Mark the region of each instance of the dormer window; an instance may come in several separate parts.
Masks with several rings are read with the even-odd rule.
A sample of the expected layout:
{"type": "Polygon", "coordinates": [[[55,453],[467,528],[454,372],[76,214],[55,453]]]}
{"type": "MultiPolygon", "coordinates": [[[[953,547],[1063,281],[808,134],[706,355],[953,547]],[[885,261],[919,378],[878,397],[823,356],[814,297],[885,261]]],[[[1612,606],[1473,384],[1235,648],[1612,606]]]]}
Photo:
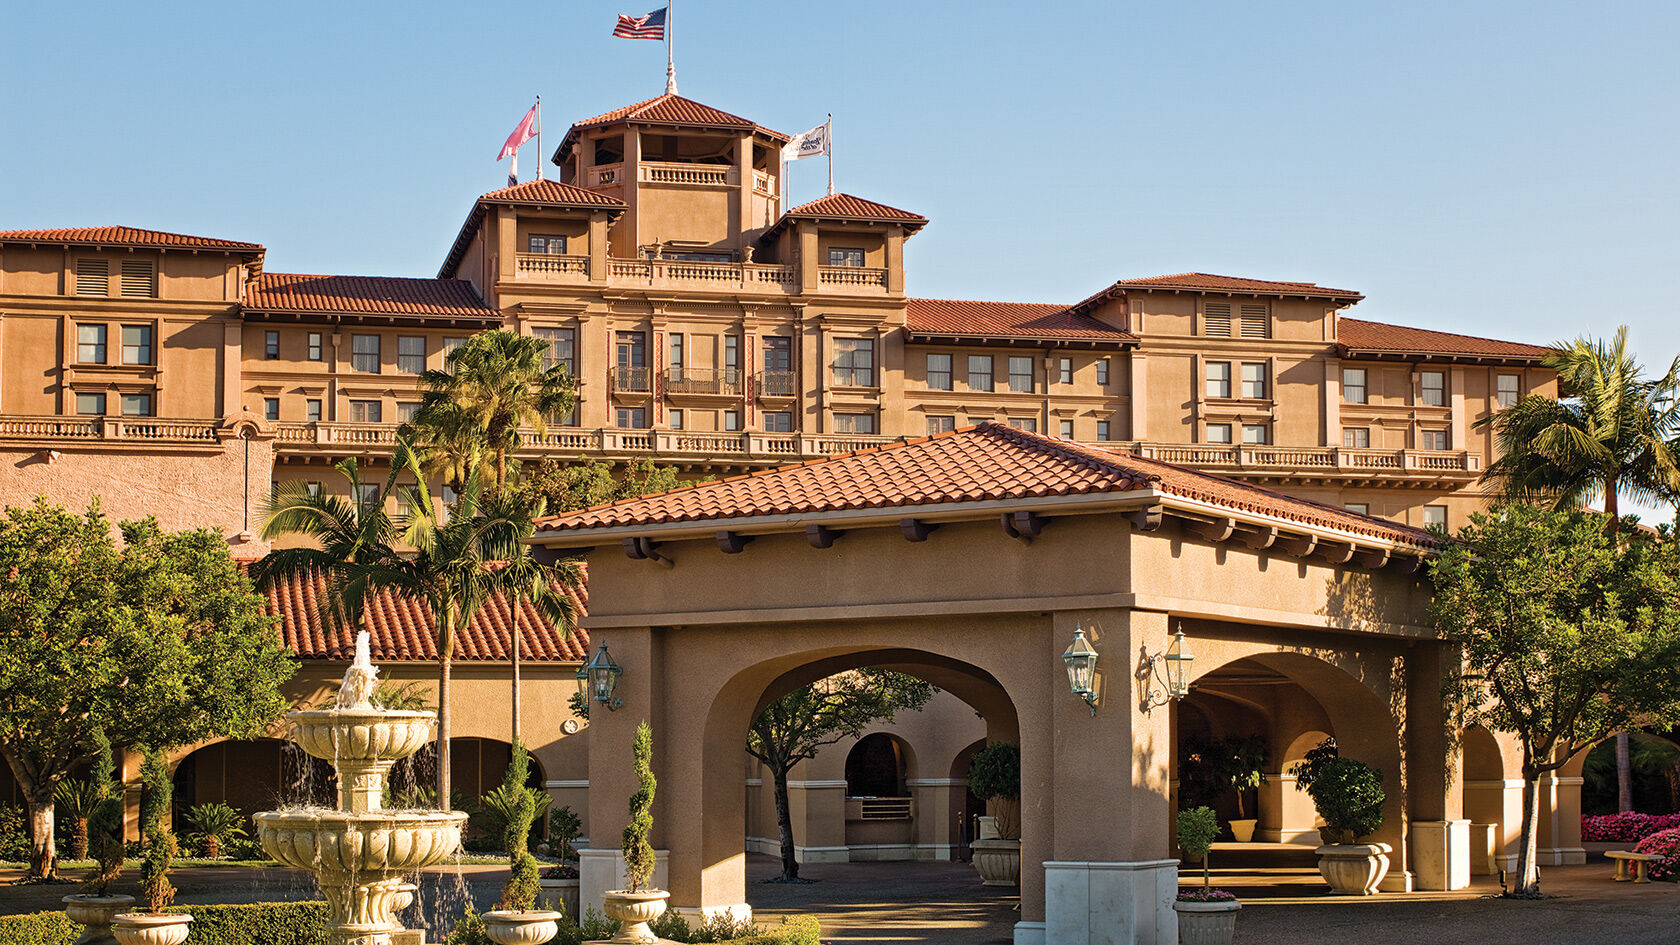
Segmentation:
{"type": "Polygon", "coordinates": [[[865,264],[864,250],[860,248],[853,248],[831,247],[828,251],[828,265],[832,267],[857,268],[863,268],[865,264]]]}
{"type": "Polygon", "coordinates": [[[567,251],[567,237],[555,235],[531,234],[528,238],[528,245],[527,252],[533,254],[564,255],[567,251]]]}

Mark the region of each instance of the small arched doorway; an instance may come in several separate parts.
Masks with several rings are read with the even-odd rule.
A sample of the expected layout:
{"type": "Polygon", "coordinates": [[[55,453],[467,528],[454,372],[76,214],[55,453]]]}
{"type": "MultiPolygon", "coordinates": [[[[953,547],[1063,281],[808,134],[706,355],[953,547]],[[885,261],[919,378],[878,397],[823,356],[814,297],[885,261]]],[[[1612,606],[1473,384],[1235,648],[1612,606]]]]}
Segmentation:
{"type": "Polygon", "coordinates": [[[844,766],[845,777],[844,838],[849,860],[914,859],[917,815],[908,783],[914,775],[909,746],[901,737],[884,732],[874,732],[863,737],[848,751],[844,766]]]}

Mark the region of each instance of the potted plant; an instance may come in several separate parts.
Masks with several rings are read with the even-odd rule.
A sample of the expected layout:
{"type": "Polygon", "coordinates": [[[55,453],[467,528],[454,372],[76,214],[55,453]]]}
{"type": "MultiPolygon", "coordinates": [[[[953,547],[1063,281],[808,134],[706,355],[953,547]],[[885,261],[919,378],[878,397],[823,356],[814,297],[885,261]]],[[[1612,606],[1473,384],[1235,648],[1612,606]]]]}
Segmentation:
{"type": "Polygon", "coordinates": [[[1325,843],[1317,848],[1320,873],[1335,893],[1351,895],[1374,895],[1390,866],[1388,855],[1393,848],[1385,843],[1361,843],[1357,840],[1379,829],[1383,821],[1382,807],[1386,799],[1381,772],[1357,760],[1340,756],[1329,740],[1294,769],[1298,786],[1307,791],[1324,823],[1320,834],[1325,843]]]}
{"type": "Polygon", "coordinates": [[[628,801],[630,820],[623,832],[622,849],[627,888],[604,893],[604,909],[609,918],[619,921],[622,927],[611,941],[619,943],[653,943],[659,941],[647,926],[665,911],[669,892],[662,890],[645,888],[651,880],[656,866],[655,854],[649,840],[653,822],[651,811],[657,784],[651,769],[652,731],[645,720],[638,725],[633,748],[634,770],[641,787],[628,801]]]}
{"type": "Polygon", "coordinates": [[[1180,945],[1229,945],[1233,941],[1236,919],[1242,905],[1231,892],[1211,887],[1210,879],[1209,854],[1212,842],[1220,830],[1215,812],[1208,807],[1201,807],[1180,811],[1177,818],[1178,844],[1188,860],[1201,860],[1203,871],[1203,886],[1179,892],[1173,905],[1178,917],[1180,945]]]}
{"type": "Polygon", "coordinates": [[[537,861],[526,848],[537,807],[536,789],[526,786],[529,770],[528,751],[517,738],[512,746],[512,756],[500,791],[507,807],[503,827],[503,844],[508,853],[511,870],[496,909],[483,915],[486,935],[499,945],[542,945],[558,933],[559,912],[534,909],[540,887],[537,861]]]}
{"type": "Polygon", "coordinates": [[[176,837],[163,823],[171,804],[172,786],[166,758],[164,752],[147,749],[142,769],[142,781],[145,791],[142,798],[141,821],[146,844],[141,869],[141,890],[147,901],[147,912],[118,914],[113,919],[113,931],[119,945],[180,945],[188,936],[188,924],[193,920],[190,914],[163,914],[176,892],[167,876],[178,847],[176,837]]]}
{"type": "Polygon", "coordinates": [[[1233,838],[1238,842],[1252,842],[1258,819],[1246,817],[1245,794],[1261,784],[1268,753],[1265,740],[1258,736],[1233,736],[1225,738],[1185,738],[1181,743],[1179,762],[1180,796],[1187,809],[1196,806],[1212,806],[1228,792],[1235,792],[1237,817],[1228,822],[1233,838]]]}
{"type": "Polygon", "coordinates": [[[1236,842],[1252,842],[1258,819],[1245,816],[1244,795],[1260,786],[1268,754],[1265,740],[1258,736],[1227,738],[1223,745],[1221,773],[1224,784],[1235,792],[1238,816],[1228,822],[1236,842]]]}
{"type": "Polygon", "coordinates": [[[540,878],[540,884],[546,901],[565,914],[576,918],[579,913],[579,871],[577,865],[578,855],[575,844],[581,835],[581,817],[569,806],[563,806],[551,812],[549,820],[548,852],[561,860],[561,864],[543,869],[540,878]]]}
{"type": "Polygon", "coordinates": [[[224,841],[245,837],[246,833],[242,826],[245,818],[239,811],[221,801],[196,805],[188,812],[187,819],[198,841],[204,856],[209,859],[219,859],[223,854],[224,841]]]}
{"type": "Polygon", "coordinates": [[[113,783],[113,762],[111,746],[102,731],[94,734],[97,757],[89,779],[97,799],[88,809],[87,822],[88,851],[97,862],[96,870],[83,884],[84,893],[63,897],[67,914],[72,921],[83,924],[84,930],[75,945],[117,945],[110,928],[113,917],[131,907],[134,901],[133,896],[109,894],[109,888],[122,872],[125,851],[121,834],[124,817],[124,805],[121,791],[113,783]]]}
{"type": "Polygon", "coordinates": [[[1020,873],[1020,850],[1018,808],[1020,789],[1020,751],[1017,745],[995,741],[975,753],[970,762],[968,784],[971,791],[985,802],[995,828],[995,836],[976,840],[971,844],[974,865],[986,886],[1018,886],[1020,873]]]}

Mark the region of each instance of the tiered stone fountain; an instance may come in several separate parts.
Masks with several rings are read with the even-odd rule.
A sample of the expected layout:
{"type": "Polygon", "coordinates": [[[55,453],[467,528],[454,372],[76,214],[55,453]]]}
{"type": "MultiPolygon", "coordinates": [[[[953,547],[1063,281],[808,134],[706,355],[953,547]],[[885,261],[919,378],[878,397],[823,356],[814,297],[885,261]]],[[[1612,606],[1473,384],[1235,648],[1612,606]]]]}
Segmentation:
{"type": "Polygon", "coordinates": [[[328,904],[328,940],[331,945],[389,945],[420,941],[417,933],[406,933],[394,915],[412,902],[415,887],[403,881],[406,874],[443,861],[458,852],[466,812],[431,810],[384,810],[384,789],[393,763],[412,754],[433,740],[436,713],[379,709],[371,703],[378,675],[369,658],[367,631],[358,633],[355,660],[345,675],[335,708],[289,713],[296,741],[306,753],[330,762],[338,773],[338,806],[336,810],[280,810],[253,815],[263,849],[272,858],[288,866],[313,872],[328,904]]]}

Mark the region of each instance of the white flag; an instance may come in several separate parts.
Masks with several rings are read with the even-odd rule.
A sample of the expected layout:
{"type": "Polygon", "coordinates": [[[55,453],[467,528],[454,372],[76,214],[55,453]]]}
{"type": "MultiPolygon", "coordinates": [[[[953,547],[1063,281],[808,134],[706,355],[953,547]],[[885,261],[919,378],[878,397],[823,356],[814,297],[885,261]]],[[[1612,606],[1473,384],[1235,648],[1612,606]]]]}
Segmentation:
{"type": "Polygon", "coordinates": [[[827,154],[830,152],[830,121],[825,123],[793,138],[782,150],[782,160],[789,161],[827,154]]]}

